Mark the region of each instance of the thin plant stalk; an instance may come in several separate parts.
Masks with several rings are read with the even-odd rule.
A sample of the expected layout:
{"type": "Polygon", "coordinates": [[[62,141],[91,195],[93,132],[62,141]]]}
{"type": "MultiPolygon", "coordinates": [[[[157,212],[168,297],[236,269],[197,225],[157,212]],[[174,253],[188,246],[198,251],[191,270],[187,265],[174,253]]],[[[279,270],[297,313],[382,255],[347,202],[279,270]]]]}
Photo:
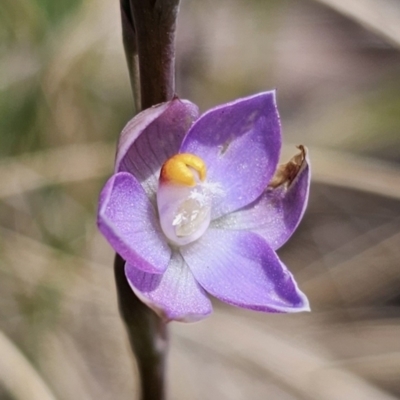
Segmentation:
{"type": "Polygon", "coordinates": [[[168,348],[167,329],[166,324],[151,310],[141,302],[133,292],[129,285],[125,276],[124,268],[125,262],[117,253],[114,264],[115,277],[118,297],[119,309],[125,324],[132,349],[136,357],[141,387],[141,400],[165,400],[165,365],[168,348]]]}
{"type": "MultiPolygon", "coordinates": [[[[176,22],[179,4],[179,0],[120,0],[123,38],[124,47],[128,66],[136,112],[171,99],[175,93],[175,49],[174,45],[176,22]]],[[[165,322],[139,300],[130,287],[125,276],[124,267],[125,261],[116,253],[114,268],[120,313],[125,323],[132,349],[136,357],[141,385],[141,400],[164,400],[166,395],[165,387],[166,359],[168,348],[167,328],[165,322]]]]}

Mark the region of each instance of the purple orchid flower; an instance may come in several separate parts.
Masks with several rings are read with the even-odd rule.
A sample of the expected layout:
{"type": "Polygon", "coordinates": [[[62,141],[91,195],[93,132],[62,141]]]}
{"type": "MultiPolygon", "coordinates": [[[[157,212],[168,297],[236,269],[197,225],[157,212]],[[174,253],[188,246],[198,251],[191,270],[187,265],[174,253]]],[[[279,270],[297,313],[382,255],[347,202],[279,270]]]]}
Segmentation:
{"type": "Polygon", "coordinates": [[[268,312],[296,312],[309,310],[308,300],[298,287],[293,277],[274,252],[287,241],[301,220],[307,203],[310,181],[310,170],[305,147],[299,146],[300,152],[288,163],[277,168],[281,144],[281,130],[274,92],[265,92],[214,108],[199,117],[195,104],[177,98],[143,111],[131,120],[122,131],[116,157],[115,173],[107,182],[100,195],[98,217],[98,227],[115,250],[126,260],[125,273],[131,288],[139,298],[166,320],[195,321],[203,318],[212,312],[212,306],[207,293],[227,303],[253,310],[268,312]]]}

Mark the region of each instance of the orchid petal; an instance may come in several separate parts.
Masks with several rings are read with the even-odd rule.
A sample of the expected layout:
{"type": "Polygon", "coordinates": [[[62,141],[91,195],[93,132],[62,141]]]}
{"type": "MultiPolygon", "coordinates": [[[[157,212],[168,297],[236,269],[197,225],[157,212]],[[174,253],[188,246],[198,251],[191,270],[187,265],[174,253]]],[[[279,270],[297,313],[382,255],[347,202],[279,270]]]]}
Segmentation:
{"type": "Polygon", "coordinates": [[[297,312],[309,310],[308,300],[304,294],[299,290],[293,277],[264,239],[255,233],[243,231],[227,231],[216,229],[209,229],[201,239],[194,243],[181,248],[181,253],[196,279],[205,290],[214,296],[227,303],[246,308],[259,311],[278,312],[297,312]]]}
{"type": "Polygon", "coordinates": [[[121,172],[114,175],[108,180],[100,195],[98,217],[98,227],[117,253],[128,262],[137,268],[147,272],[156,273],[163,273],[167,267],[171,255],[171,251],[162,232],[153,206],[146,195],[143,188],[133,175],[125,172],[121,172]]]}
{"type": "Polygon", "coordinates": [[[213,222],[212,226],[222,229],[247,230],[255,232],[261,235],[274,250],[278,249],[288,240],[295,230],[300,222],[304,214],[307,205],[310,185],[310,170],[307,149],[302,146],[302,151],[304,151],[304,157],[298,171],[292,181],[287,183],[283,183],[276,187],[268,187],[260,197],[256,201],[242,209],[227,215],[213,222]]]}
{"type": "Polygon", "coordinates": [[[266,92],[214,108],[203,115],[195,122],[185,138],[180,149],[181,153],[191,153],[196,155],[204,161],[207,167],[207,180],[215,188],[212,219],[214,219],[245,206],[258,198],[272,177],[277,166],[281,144],[280,123],[275,98],[275,92],[266,92]]]}
{"type": "Polygon", "coordinates": [[[153,107],[141,112],[128,122],[120,136],[116,158],[115,168],[115,172],[126,171],[134,175],[144,187],[148,196],[153,198],[156,192],[160,168],[167,159],[178,152],[179,147],[186,132],[198,115],[198,110],[197,106],[190,102],[185,100],[176,99],[153,107]]]}
{"type": "Polygon", "coordinates": [[[133,265],[126,263],[125,268],[126,276],[131,287],[138,297],[164,319],[168,321],[175,320],[190,322],[196,321],[204,318],[212,312],[212,306],[210,301],[204,291],[194,279],[193,275],[180,254],[177,252],[173,254],[165,274],[151,274],[138,270],[133,265]]]}

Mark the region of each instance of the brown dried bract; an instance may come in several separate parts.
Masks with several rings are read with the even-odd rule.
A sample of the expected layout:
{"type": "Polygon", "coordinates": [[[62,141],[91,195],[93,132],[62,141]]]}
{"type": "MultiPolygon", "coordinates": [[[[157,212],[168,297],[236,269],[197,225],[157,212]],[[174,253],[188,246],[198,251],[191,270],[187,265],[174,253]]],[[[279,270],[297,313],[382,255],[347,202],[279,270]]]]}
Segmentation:
{"type": "Polygon", "coordinates": [[[273,177],[268,186],[268,187],[275,188],[284,184],[290,185],[292,181],[296,178],[302,166],[305,161],[306,154],[306,150],[304,146],[300,145],[296,147],[301,151],[293,157],[288,163],[279,165],[273,177]]]}

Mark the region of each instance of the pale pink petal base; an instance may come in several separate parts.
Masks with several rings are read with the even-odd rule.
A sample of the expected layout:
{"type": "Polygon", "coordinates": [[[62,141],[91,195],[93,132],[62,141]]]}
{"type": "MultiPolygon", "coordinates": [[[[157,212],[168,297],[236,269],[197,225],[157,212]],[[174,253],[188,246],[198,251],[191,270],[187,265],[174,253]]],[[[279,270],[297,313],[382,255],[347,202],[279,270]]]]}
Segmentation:
{"type": "Polygon", "coordinates": [[[136,295],[166,321],[174,320],[188,322],[193,322],[204,318],[212,312],[212,306],[210,301],[204,291],[195,280],[190,270],[179,253],[175,252],[172,256],[165,274],[152,274],[146,273],[137,269],[132,265],[127,263],[125,267],[125,271],[128,281],[136,295]]]}
{"type": "Polygon", "coordinates": [[[251,232],[239,231],[224,231],[210,228],[200,240],[190,245],[181,248],[181,252],[196,279],[206,291],[224,302],[252,310],[274,312],[292,312],[309,311],[309,306],[307,298],[299,289],[292,275],[278,258],[276,254],[260,236],[251,232]]]}

